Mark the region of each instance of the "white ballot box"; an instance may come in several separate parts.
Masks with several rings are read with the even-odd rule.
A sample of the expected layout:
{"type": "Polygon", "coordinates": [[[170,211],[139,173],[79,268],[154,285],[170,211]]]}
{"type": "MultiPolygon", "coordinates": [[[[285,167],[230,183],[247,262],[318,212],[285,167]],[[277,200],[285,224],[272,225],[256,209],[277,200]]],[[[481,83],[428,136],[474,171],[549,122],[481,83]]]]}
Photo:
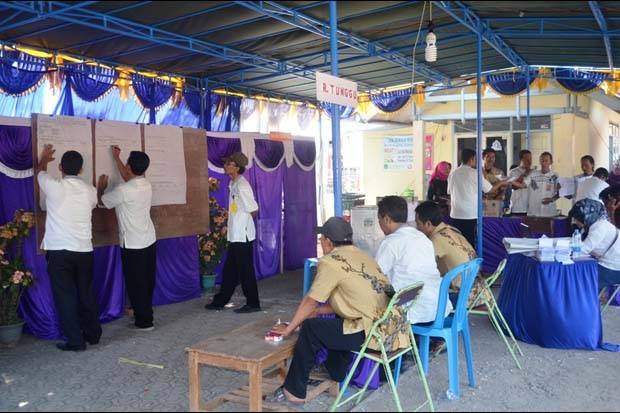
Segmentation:
{"type": "Polygon", "coordinates": [[[353,231],[353,243],[373,257],[375,256],[381,242],[385,236],[384,235],[379,225],[377,216],[378,210],[378,206],[360,206],[358,207],[353,207],[351,211],[351,224],[353,231]]]}

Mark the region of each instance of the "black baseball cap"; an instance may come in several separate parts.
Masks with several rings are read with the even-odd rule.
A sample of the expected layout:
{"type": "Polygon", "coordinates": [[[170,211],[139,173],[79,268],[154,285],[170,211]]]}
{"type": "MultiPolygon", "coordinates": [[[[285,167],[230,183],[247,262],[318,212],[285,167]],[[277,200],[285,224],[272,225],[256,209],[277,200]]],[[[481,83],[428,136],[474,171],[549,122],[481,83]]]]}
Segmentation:
{"type": "Polygon", "coordinates": [[[316,228],[316,233],[321,234],[325,236],[331,240],[335,242],[348,242],[352,241],[353,231],[351,225],[342,218],[340,217],[330,217],[324,224],[324,225],[316,228]]]}

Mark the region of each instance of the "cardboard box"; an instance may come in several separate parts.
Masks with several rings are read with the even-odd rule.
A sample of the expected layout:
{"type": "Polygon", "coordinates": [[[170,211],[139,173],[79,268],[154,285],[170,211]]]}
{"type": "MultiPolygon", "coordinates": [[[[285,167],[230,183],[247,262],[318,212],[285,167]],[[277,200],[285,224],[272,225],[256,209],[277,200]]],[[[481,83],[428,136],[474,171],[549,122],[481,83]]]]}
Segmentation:
{"type": "Polygon", "coordinates": [[[484,204],[483,209],[483,216],[488,217],[501,217],[503,213],[503,200],[483,200],[484,204]]]}

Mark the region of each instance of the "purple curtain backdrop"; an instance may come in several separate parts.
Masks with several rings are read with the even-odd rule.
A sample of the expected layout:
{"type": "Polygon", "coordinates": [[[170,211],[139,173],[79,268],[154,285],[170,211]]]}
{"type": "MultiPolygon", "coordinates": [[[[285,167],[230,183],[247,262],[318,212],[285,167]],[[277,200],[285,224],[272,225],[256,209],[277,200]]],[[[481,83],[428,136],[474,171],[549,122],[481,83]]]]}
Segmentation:
{"type": "Polygon", "coordinates": [[[247,171],[246,176],[252,186],[259,208],[258,217],[255,221],[257,238],[254,244],[254,262],[257,279],[267,278],[280,272],[281,231],[282,221],[282,188],[285,165],[281,165],[274,172],[266,172],[257,166],[252,167],[247,171]]]}
{"type": "Polygon", "coordinates": [[[223,168],[224,164],[224,157],[231,155],[233,153],[241,151],[241,143],[240,139],[235,139],[219,138],[207,137],[208,151],[208,157],[211,164],[218,168],[223,168]]]}
{"type": "Polygon", "coordinates": [[[266,140],[267,139],[255,139],[255,152],[256,156],[260,161],[266,168],[274,168],[281,162],[284,155],[284,146],[282,142],[266,140]]]}
{"type": "Polygon", "coordinates": [[[284,270],[293,270],[303,267],[305,259],[317,256],[317,237],[315,232],[317,212],[316,208],[315,175],[315,168],[308,172],[302,170],[298,165],[294,164],[289,168],[285,169],[284,180],[284,270]]]}
{"type": "Polygon", "coordinates": [[[30,127],[22,126],[0,126],[0,162],[12,169],[19,170],[25,170],[31,168],[33,163],[32,156],[32,151],[30,133],[30,127]]]}

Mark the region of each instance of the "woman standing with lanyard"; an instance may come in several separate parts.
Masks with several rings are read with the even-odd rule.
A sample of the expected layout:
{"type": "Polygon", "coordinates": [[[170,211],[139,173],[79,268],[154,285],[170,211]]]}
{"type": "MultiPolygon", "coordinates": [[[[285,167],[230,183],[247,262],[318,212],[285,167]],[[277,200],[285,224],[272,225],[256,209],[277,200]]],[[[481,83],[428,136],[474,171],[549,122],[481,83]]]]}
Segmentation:
{"type": "Polygon", "coordinates": [[[584,199],[577,202],[570,211],[569,214],[575,224],[584,231],[584,236],[583,251],[590,254],[598,261],[599,285],[599,291],[613,285],[620,285],[620,243],[618,240],[620,232],[613,224],[608,221],[605,206],[600,202],[590,199],[584,199]]]}

